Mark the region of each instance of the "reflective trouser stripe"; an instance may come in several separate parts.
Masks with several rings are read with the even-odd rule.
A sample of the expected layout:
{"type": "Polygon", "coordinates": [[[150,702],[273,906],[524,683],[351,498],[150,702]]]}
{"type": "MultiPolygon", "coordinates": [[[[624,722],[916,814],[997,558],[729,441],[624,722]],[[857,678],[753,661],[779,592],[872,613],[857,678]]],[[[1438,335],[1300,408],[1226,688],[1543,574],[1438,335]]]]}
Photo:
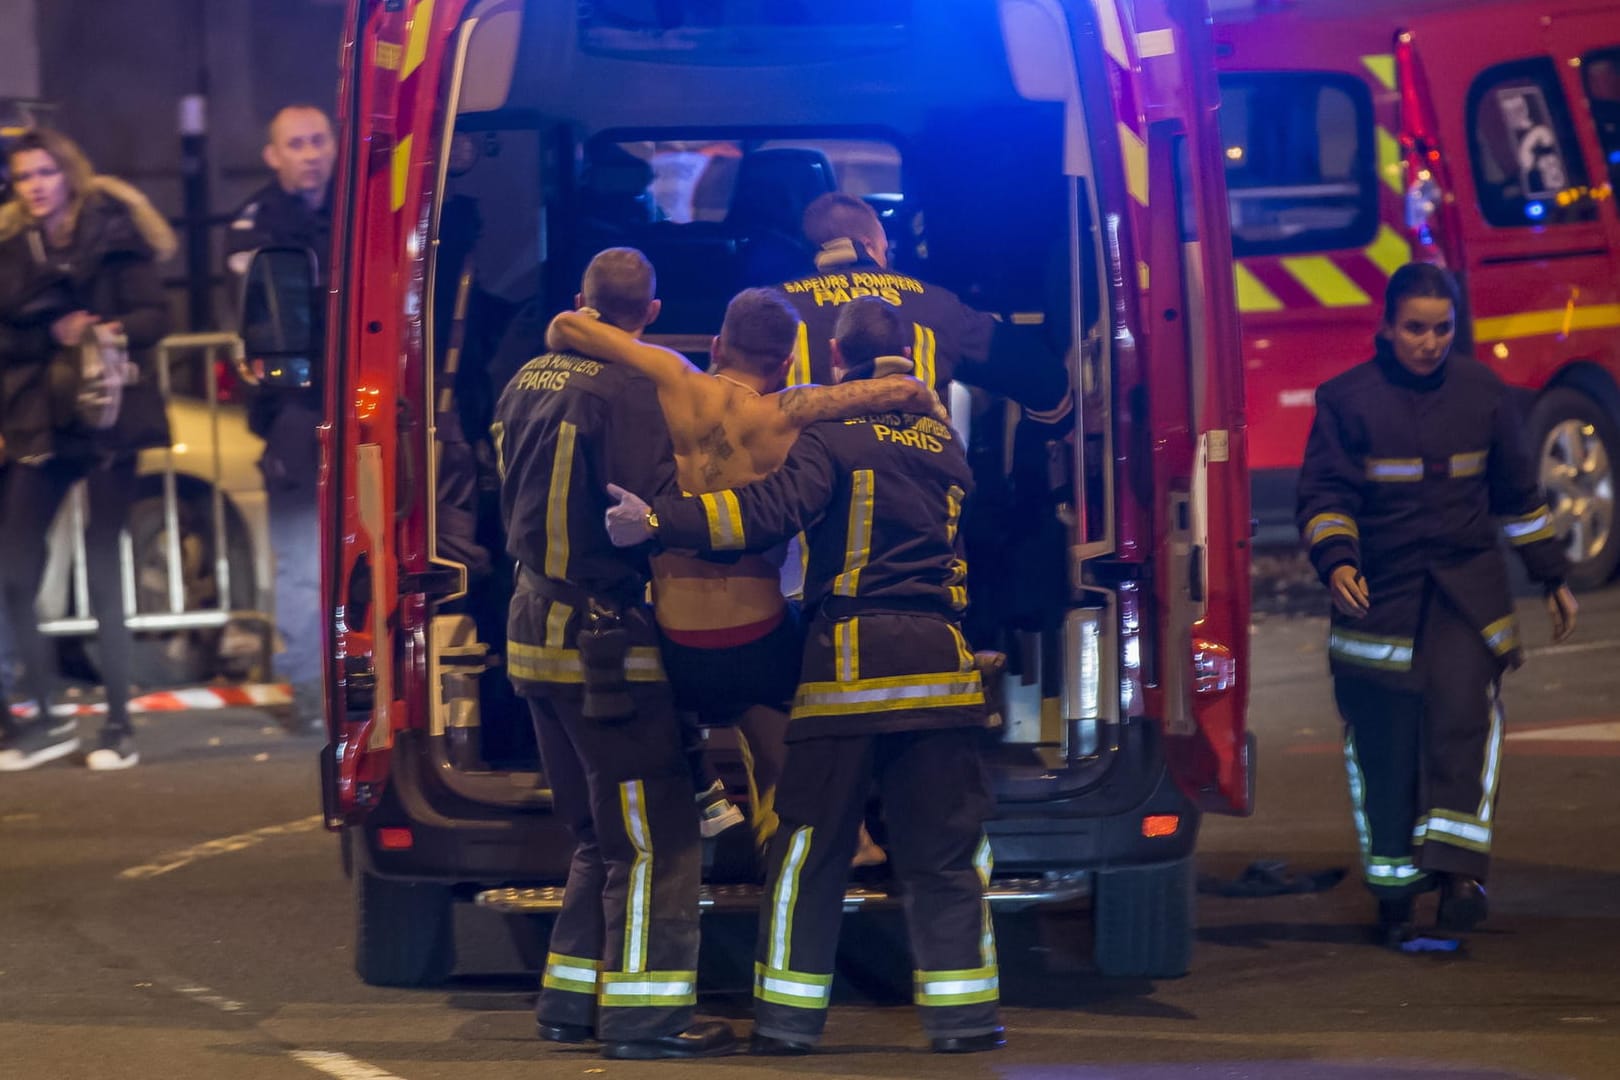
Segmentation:
{"type": "Polygon", "coordinates": [[[1426,877],[1427,873],[1417,867],[1410,858],[1396,858],[1369,856],[1364,865],[1365,876],[1368,882],[1375,885],[1393,885],[1404,886],[1426,877]]]}
{"type": "Polygon", "coordinates": [[[808,855],[813,835],[813,826],[801,826],[793,833],[772,900],[770,912],[770,941],[769,968],[779,971],[789,971],[792,927],[799,886],[799,878],[808,855]]]}
{"type": "Polygon", "coordinates": [[[754,995],[759,1000],[789,1007],[818,1010],[827,1008],[830,1001],[831,974],[819,975],[772,968],[756,961],[754,995]]]}
{"type": "Polygon", "coordinates": [[[542,982],[543,988],[592,995],[596,995],[598,988],[598,977],[601,961],[552,953],[548,955],[542,982]]]}
{"type": "Polygon", "coordinates": [[[626,833],[636,852],[630,871],[626,902],[623,974],[641,973],[646,964],[652,905],[651,887],[653,854],[650,827],[646,815],[644,783],[638,779],[620,783],[621,807],[626,833]]]}
{"type": "MultiPolygon", "coordinates": [[[[988,968],[994,968],[997,963],[993,923],[988,898],[981,898],[981,964],[988,968]]],[[[988,890],[993,872],[993,853],[987,836],[981,833],[981,839],[973,858],[973,864],[982,890],[988,890]]]]}
{"type": "Polygon", "coordinates": [[[1476,815],[1480,823],[1489,823],[1492,818],[1497,787],[1499,780],[1505,721],[1505,712],[1501,701],[1499,685],[1493,682],[1487,689],[1491,719],[1491,724],[1481,776],[1481,796],[1476,815]]]}
{"type": "Polygon", "coordinates": [[[601,1007],[676,1007],[696,1004],[696,973],[692,971],[655,972],[602,972],[598,1002],[601,1007]]]}
{"type": "Polygon", "coordinates": [[[1355,748],[1353,731],[1347,729],[1345,741],[1345,757],[1354,822],[1357,834],[1365,881],[1372,886],[1403,888],[1428,876],[1416,866],[1409,855],[1398,857],[1375,856],[1371,854],[1372,839],[1366,809],[1366,782],[1355,748]]]}
{"type": "Polygon", "coordinates": [[[1512,546],[1525,546],[1542,540],[1555,538],[1556,534],[1553,515],[1545,504],[1530,513],[1511,520],[1503,524],[1503,532],[1512,546]]]}
{"type": "Polygon", "coordinates": [[[1492,841],[1492,828],[1486,823],[1470,816],[1442,810],[1431,810],[1428,815],[1418,820],[1413,833],[1414,840],[1420,842],[1440,842],[1482,853],[1489,853],[1492,841]]]}
{"type": "Polygon", "coordinates": [[[996,1002],[999,998],[999,981],[997,969],[994,965],[973,969],[946,971],[914,971],[914,1001],[920,1006],[943,1007],[996,1002]]]}

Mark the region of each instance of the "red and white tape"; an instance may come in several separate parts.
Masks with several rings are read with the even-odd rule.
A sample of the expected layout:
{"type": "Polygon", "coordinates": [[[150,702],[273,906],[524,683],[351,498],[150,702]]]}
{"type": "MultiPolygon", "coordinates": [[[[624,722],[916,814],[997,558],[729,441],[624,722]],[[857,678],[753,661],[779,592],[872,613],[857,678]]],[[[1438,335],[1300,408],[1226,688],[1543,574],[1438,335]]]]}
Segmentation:
{"type": "MultiPolygon", "coordinates": [[[[264,708],[290,705],[293,700],[291,685],[284,683],[270,683],[223,686],[202,686],[150,692],[132,698],[129,707],[131,713],[148,713],[237,708],[264,708]]],[[[92,716],[106,713],[105,702],[69,703],[54,706],[52,714],[60,716],[92,716]]],[[[32,718],[38,710],[32,701],[13,704],[11,710],[13,717],[24,720],[32,718]]]]}

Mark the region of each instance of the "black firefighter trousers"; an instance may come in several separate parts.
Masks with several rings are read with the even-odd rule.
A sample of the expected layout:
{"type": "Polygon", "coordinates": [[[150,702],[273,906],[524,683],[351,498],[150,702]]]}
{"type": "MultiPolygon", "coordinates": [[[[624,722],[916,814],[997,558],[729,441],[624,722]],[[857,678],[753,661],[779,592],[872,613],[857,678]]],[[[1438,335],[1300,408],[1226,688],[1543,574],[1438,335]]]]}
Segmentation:
{"type": "Polygon", "coordinates": [[[914,994],[926,1033],[934,1038],[980,1035],[998,1027],[999,984],[993,930],[984,891],[991,876],[990,848],[982,826],[991,804],[979,749],[980,728],[950,728],[852,736],[831,736],[791,742],[777,803],[781,824],[771,842],[755,969],[755,1030],[764,1035],[813,1045],[820,1040],[826,1020],[845,889],[870,786],[875,778],[888,830],[890,863],[901,890],[914,966],[914,994]]]}
{"type": "Polygon", "coordinates": [[[1480,635],[1437,588],[1431,590],[1414,650],[1414,667],[1419,689],[1398,691],[1369,679],[1341,676],[1335,679],[1335,697],[1346,726],[1345,751],[1348,776],[1366,883],[1376,896],[1394,898],[1432,889],[1434,873],[1451,873],[1484,880],[1488,870],[1501,761],[1504,715],[1499,695],[1500,668],[1480,635]]]}
{"type": "Polygon", "coordinates": [[[668,683],[631,683],[629,691],[636,710],[630,718],[607,721],[584,718],[581,688],[568,686],[526,695],[537,733],[543,768],[552,790],[555,808],[577,840],[562,908],[553,927],[536,1013],[540,1022],[593,1026],[605,1042],[640,1041],[678,1032],[692,1024],[699,939],[700,840],[691,779],[668,683]]]}

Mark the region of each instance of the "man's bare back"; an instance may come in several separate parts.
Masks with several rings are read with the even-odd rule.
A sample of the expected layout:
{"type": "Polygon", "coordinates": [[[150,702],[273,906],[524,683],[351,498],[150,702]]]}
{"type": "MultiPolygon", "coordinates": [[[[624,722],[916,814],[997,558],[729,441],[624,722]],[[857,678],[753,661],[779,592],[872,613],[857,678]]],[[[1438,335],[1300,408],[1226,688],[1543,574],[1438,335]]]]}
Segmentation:
{"type": "MultiPolygon", "coordinates": [[[[704,374],[678,353],[642,341],[583,312],[570,312],[557,316],[548,332],[547,347],[636,367],[655,382],[675,452],[678,479],[685,492],[703,494],[749,484],[780,468],[801,431],[815,421],[892,411],[913,412],[941,411],[931,389],[914,378],[894,377],[836,386],[796,387],[772,392],[767,378],[745,369],[726,366],[718,354],[712,373],[704,374]]],[[[666,628],[679,631],[726,629],[774,619],[783,607],[778,567],[761,555],[745,555],[730,565],[668,552],[654,558],[657,619],[666,628]]]]}

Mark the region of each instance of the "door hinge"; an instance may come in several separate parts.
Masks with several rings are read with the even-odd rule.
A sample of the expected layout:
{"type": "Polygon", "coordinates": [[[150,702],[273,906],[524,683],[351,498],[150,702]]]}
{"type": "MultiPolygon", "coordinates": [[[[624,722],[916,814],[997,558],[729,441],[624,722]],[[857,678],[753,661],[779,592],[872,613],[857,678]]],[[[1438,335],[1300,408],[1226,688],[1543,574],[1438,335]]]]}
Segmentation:
{"type": "Polygon", "coordinates": [[[402,594],[421,594],[430,599],[439,599],[459,595],[466,590],[466,574],[463,568],[452,566],[435,565],[421,572],[402,572],[399,579],[399,589],[402,594]]]}

